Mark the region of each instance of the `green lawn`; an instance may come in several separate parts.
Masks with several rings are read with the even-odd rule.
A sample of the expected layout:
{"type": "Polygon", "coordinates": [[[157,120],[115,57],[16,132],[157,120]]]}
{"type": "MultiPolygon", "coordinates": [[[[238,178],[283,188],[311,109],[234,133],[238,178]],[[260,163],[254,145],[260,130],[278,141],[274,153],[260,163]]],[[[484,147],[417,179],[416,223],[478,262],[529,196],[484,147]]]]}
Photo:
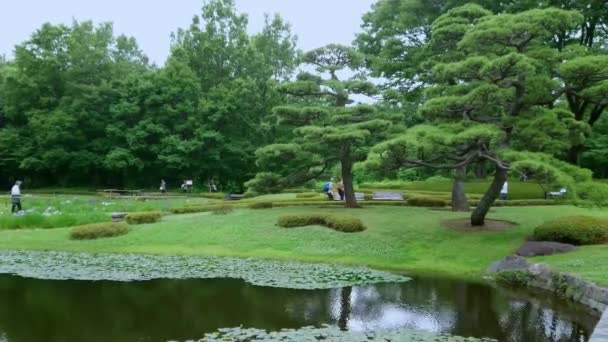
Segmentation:
{"type": "MultiPolygon", "coordinates": [[[[511,220],[520,224],[516,229],[504,232],[463,233],[440,227],[441,220],[467,216],[462,214],[411,207],[376,207],[361,209],[278,208],[267,210],[237,210],[228,215],[215,215],[208,213],[167,216],[160,223],[133,227],[131,233],[122,237],[92,241],[69,241],[68,236],[69,229],[35,230],[0,230],[0,249],[27,249],[96,252],[210,255],[252,257],[366,265],[377,268],[419,272],[440,272],[446,275],[465,277],[479,277],[491,262],[510,254],[520,246],[536,225],[559,216],[581,214],[608,215],[605,211],[579,208],[571,206],[548,207],[510,207],[493,209],[492,218],[511,220]],[[352,234],[342,233],[319,227],[288,229],[275,227],[278,215],[301,213],[312,211],[349,214],[361,218],[368,228],[365,232],[352,234]]],[[[608,285],[608,246],[582,247],[575,253],[539,259],[550,264],[559,270],[576,273],[604,285],[608,285]]]]}

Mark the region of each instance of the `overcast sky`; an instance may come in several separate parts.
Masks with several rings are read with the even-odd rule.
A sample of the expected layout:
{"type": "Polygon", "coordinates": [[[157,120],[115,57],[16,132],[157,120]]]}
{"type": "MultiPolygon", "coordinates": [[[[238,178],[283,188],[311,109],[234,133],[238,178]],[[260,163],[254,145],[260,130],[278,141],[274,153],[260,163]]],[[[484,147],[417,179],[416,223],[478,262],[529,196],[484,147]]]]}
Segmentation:
{"type": "MultiPolygon", "coordinates": [[[[125,34],[136,38],[140,46],[151,59],[159,65],[163,64],[169,52],[170,34],[180,27],[188,27],[194,14],[199,14],[204,0],[21,0],[10,0],[4,3],[0,12],[0,54],[10,58],[15,45],[24,41],[45,22],[70,24],[73,18],[80,21],[91,20],[97,23],[109,21],[114,23],[115,34],[125,34]]],[[[368,11],[375,0],[236,0],[238,11],[249,14],[249,32],[257,32],[263,27],[263,13],[278,13],[290,23],[294,32],[298,35],[300,48],[306,50],[312,49],[330,43],[338,43],[349,44],[360,27],[362,14],[368,11]]]]}

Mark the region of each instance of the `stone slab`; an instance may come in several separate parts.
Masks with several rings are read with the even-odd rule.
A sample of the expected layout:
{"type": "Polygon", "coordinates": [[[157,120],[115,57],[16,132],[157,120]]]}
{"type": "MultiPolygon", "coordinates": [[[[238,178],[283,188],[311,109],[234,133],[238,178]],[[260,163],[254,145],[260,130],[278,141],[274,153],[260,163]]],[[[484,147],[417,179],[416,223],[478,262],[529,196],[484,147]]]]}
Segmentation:
{"type": "Polygon", "coordinates": [[[404,200],[403,193],[401,192],[374,192],[373,195],[373,199],[376,200],[387,200],[402,201],[404,200]]]}
{"type": "Polygon", "coordinates": [[[515,253],[520,256],[527,257],[550,255],[569,252],[573,251],[577,248],[573,245],[553,242],[537,241],[528,241],[521,247],[515,253]]]}
{"type": "Polygon", "coordinates": [[[497,273],[508,270],[516,270],[527,271],[529,266],[529,265],[526,259],[520,256],[515,255],[511,255],[502,259],[491,264],[486,271],[486,273],[497,273]]]}

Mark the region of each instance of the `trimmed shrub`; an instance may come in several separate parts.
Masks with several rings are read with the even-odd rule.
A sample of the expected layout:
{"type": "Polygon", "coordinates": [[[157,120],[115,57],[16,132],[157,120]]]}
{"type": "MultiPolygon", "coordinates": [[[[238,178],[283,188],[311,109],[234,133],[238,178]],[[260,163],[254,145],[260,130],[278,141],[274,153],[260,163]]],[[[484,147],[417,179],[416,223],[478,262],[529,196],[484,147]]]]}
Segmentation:
{"type": "Polygon", "coordinates": [[[304,214],[300,215],[286,215],[279,217],[277,225],[284,228],[291,228],[318,225],[327,227],[342,232],[359,232],[365,230],[366,228],[361,221],[357,218],[346,216],[314,214],[304,214]]]}
{"type": "Polygon", "coordinates": [[[296,194],[296,198],[301,199],[311,198],[320,197],[320,193],[310,192],[306,192],[304,193],[298,193],[296,194]]]}
{"type": "Polygon", "coordinates": [[[448,205],[448,202],[445,200],[440,198],[428,197],[410,197],[412,198],[407,199],[407,205],[411,206],[424,207],[444,207],[448,205]]]}
{"type": "Polygon", "coordinates": [[[496,276],[496,282],[502,285],[512,287],[526,287],[531,279],[531,276],[529,272],[520,270],[508,270],[500,272],[496,276]]]}
{"type": "Polygon", "coordinates": [[[365,230],[366,228],[360,219],[352,217],[346,216],[329,215],[325,217],[325,225],[328,227],[338,231],[345,232],[359,232],[365,230]]]}
{"type": "Polygon", "coordinates": [[[301,215],[288,215],[280,216],[278,220],[277,225],[284,228],[288,228],[301,227],[313,225],[325,225],[325,215],[315,214],[303,214],[301,215]]]}
{"type": "Polygon", "coordinates": [[[128,213],[125,218],[128,224],[135,225],[139,224],[143,224],[154,223],[160,221],[162,214],[158,210],[153,212],[142,212],[128,213]]]}
{"type": "Polygon", "coordinates": [[[585,245],[600,244],[608,242],[608,219],[588,216],[573,216],[571,217],[565,217],[546,222],[535,229],[533,236],[534,240],[541,241],[549,241],[573,244],[574,245],[585,245]]]}
{"type": "Polygon", "coordinates": [[[586,182],[576,185],[576,191],[577,195],[580,199],[588,202],[593,205],[603,207],[608,206],[608,184],[603,183],[599,182],[586,182]]]}
{"type": "Polygon", "coordinates": [[[269,209],[273,208],[273,203],[271,202],[256,202],[248,205],[248,208],[251,209],[269,209]]]}
{"type": "Polygon", "coordinates": [[[85,225],[75,227],[71,230],[70,234],[70,238],[74,240],[88,240],[93,239],[114,237],[124,235],[128,233],[129,229],[128,225],[124,222],[110,222],[106,223],[102,223],[85,225]]]}

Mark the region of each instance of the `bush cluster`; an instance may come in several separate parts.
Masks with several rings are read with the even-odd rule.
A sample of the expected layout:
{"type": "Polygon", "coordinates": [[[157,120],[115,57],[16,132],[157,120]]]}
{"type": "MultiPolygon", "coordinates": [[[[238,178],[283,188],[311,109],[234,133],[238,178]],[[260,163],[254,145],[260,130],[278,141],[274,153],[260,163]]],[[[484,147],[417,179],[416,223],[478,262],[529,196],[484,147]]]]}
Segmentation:
{"type": "Polygon", "coordinates": [[[271,202],[255,202],[248,205],[249,210],[250,209],[269,209],[273,208],[273,203],[271,202]]]}
{"type": "Polygon", "coordinates": [[[160,221],[161,217],[162,217],[162,213],[158,211],[153,211],[151,212],[142,212],[128,213],[125,218],[128,223],[133,225],[142,224],[154,223],[160,221]]]}
{"type": "Polygon", "coordinates": [[[496,276],[496,281],[500,284],[511,287],[526,287],[531,279],[531,276],[529,272],[520,270],[508,270],[500,272],[496,276]]]}
{"type": "Polygon", "coordinates": [[[335,215],[309,214],[303,214],[299,215],[286,215],[279,217],[277,225],[281,227],[288,228],[301,227],[313,225],[318,225],[327,227],[342,232],[359,232],[366,229],[365,225],[357,218],[347,216],[335,215]]]}
{"type": "Polygon", "coordinates": [[[608,219],[588,216],[574,216],[570,217],[565,217],[546,222],[535,229],[533,238],[538,241],[550,241],[573,244],[574,245],[586,245],[599,244],[608,242],[608,219]]]}
{"type": "Polygon", "coordinates": [[[597,182],[587,182],[576,185],[576,190],[577,196],[581,199],[590,203],[593,205],[603,207],[608,206],[608,184],[597,182]]]}
{"type": "Polygon", "coordinates": [[[74,240],[88,240],[92,239],[113,237],[127,234],[129,230],[128,225],[124,222],[106,222],[108,223],[103,223],[84,225],[75,227],[71,230],[70,234],[70,238],[74,240]]]}
{"type": "Polygon", "coordinates": [[[412,197],[407,199],[407,205],[411,206],[422,207],[444,207],[448,205],[448,202],[445,200],[440,198],[428,197],[424,197],[420,196],[422,197],[412,197]]]}

